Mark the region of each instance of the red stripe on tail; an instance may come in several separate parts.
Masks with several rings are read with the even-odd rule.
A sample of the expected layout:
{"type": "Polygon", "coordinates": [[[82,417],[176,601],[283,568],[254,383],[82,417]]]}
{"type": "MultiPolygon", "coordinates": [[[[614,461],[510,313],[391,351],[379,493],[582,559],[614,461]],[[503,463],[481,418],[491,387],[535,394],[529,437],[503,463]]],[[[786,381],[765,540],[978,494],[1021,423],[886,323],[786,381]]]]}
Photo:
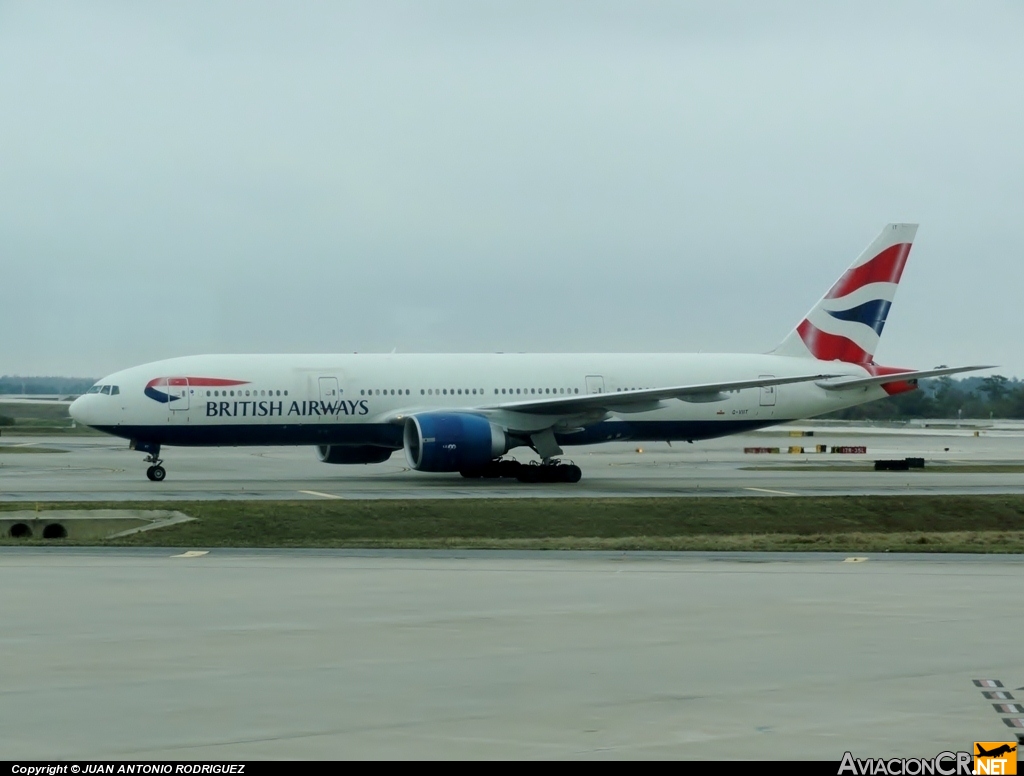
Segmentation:
{"type": "Polygon", "coordinates": [[[797,326],[797,331],[810,352],[816,359],[828,361],[837,360],[849,363],[865,364],[871,361],[873,355],[866,352],[850,339],[822,331],[805,319],[797,326]]]}
{"type": "Polygon", "coordinates": [[[826,298],[831,299],[842,297],[868,284],[877,282],[898,283],[904,269],[911,247],[911,243],[903,243],[889,247],[867,262],[846,272],[829,292],[826,298]]]}

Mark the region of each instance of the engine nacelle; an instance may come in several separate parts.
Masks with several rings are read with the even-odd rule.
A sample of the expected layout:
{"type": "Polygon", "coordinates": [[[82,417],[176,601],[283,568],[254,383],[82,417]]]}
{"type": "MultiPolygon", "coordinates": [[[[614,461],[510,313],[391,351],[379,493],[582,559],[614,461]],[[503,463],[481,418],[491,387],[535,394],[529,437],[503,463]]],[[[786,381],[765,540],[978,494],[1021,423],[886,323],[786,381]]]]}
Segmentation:
{"type": "Polygon", "coordinates": [[[469,413],[447,413],[438,412],[413,415],[406,419],[404,430],[404,447],[408,462],[413,469],[430,472],[449,472],[477,468],[502,455],[509,449],[508,437],[504,431],[482,416],[469,413]]]}
{"type": "Polygon", "coordinates": [[[388,460],[394,451],[390,448],[370,445],[320,445],[316,447],[318,459],[322,462],[332,464],[367,464],[384,462],[388,460]]]}

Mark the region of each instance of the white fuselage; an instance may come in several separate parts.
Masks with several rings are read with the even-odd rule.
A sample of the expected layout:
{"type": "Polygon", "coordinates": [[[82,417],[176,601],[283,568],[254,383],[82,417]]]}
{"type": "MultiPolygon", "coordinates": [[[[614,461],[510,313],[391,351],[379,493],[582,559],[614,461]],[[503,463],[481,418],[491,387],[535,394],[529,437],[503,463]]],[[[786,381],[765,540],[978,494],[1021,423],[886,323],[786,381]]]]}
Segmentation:
{"type": "Polygon", "coordinates": [[[402,446],[402,417],[431,411],[480,412],[510,433],[524,435],[550,427],[562,445],[586,444],[617,439],[656,440],[691,440],[709,438],[829,412],[887,396],[878,385],[845,392],[828,391],[810,382],[732,391],[713,401],[663,400],[553,420],[551,414],[535,415],[506,407],[529,400],[682,385],[823,373],[864,377],[869,372],[855,364],[769,355],[725,354],[353,354],[349,355],[202,355],[155,362],[114,373],[97,384],[103,392],[86,394],[75,401],[71,412],[78,421],[118,436],[157,445],[376,445],[397,449],[402,446]]]}

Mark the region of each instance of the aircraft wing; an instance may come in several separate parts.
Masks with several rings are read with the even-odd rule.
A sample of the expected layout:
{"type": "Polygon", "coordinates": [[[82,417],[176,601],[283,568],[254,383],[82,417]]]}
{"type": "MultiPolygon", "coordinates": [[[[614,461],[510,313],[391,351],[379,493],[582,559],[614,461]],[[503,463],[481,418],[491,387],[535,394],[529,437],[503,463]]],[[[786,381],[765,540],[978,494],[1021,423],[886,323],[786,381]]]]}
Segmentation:
{"type": "Polygon", "coordinates": [[[659,402],[666,399],[678,399],[691,402],[712,402],[726,400],[725,393],[746,389],[825,380],[839,375],[818,374],[792,377],[765,377],[753,379],[603,393],[542,398],[480,406],[480,410],[502,410],[541,415],[569,415],[599,411],[611,411],[638,412],[657,408],[659,402]]]}
{"type": "Polygon", "coordinates": [[[926,378],[936,377],[964,372],[996,368],[990,364],[980,366],[944,367],[928,370],[923,370],[900,372],[863,378],[858,378],[833,382],[817,382],[819,386],[827,390],[846,390],[881,385],[894,382],[914,381],[926,378]]]}

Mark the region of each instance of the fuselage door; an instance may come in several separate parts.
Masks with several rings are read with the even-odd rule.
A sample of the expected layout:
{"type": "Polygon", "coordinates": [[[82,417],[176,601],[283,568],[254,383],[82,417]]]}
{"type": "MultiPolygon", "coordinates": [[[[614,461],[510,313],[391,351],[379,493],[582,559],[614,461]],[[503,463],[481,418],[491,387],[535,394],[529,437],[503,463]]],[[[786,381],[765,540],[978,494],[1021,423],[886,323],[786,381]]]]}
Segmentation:
{"type": "MultiPolygon", "coordinates": [[[[760,389],[760,406],[766,407],[771,406],[775,406],[776,402],[776,396],[777,386],[762,386],[760,389]]],[[[770,379],[774,378],[774,375],[759,375],[759,379],[770,379]]]]}
{"type": "Polygon", "coordinates": [[[184,377],[171,377],[167,379],[167,391],[169,398],[168,406],[171,411],[188,411],[190,402],[189,401],[190,391],[188,378],[184,377]]]}
{"type": "Polygon", "coordinates": [[[604,380],[603,376],[597,375],[587,375],[585,379],[587,392],[589,394],[603,394],[605,391],[604,380]]]}
{"type": "Polygon", "coordinates": [[[340,397],[338,379],[333,377],[319,377],[319,394],[322,408],[324,405],[337,407],[340,397]]]}

